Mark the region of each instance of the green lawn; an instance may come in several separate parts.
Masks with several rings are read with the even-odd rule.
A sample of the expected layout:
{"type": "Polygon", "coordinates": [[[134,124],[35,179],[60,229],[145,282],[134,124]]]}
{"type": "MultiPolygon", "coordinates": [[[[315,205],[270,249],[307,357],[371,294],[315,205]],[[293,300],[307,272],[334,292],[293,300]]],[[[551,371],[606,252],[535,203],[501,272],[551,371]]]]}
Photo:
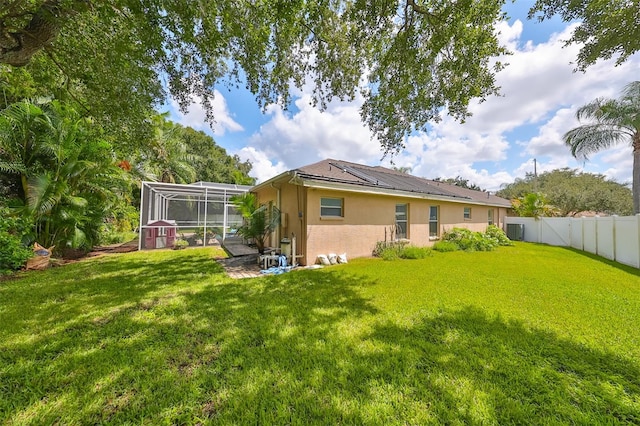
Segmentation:
{"type": "Polygon", "coordinates": [[[640,423],[640,272],[571,250],[521,243],[492,252],[435,253],[428,259],[387,262],[376,259],[355,260],[346,265],[247,280],[230,280],[212,257],[222,254],[211,249],[133,253],[98,258],[47,271],[24,274],[14,280],[0,282],[0,424],[85,424],[110,423],[177,424],[606,424],[640,423]]]}

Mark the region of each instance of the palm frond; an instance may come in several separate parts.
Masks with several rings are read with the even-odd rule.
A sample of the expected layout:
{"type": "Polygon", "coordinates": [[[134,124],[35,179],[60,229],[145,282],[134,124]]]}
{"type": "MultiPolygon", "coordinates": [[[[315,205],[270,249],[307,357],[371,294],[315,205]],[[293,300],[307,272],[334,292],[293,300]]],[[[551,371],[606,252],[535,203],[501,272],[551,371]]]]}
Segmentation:
{"type": "Polygon", "coordinates": [[[569,131],[563,136],[566,145],[570,147],[572,155],[576,158],[587,159],[589,155],[611,147],[619,143],[624,142],[629,140],[629,135],[624,129],[606,124],[589,124],[580,126],[569,131]]]}
{"type": "Polygon", "coordinates": [[[11,174],[18,174],[23,173],[27,170],[26,169],[22,163],[18,162],[10,162],[2,160],[0,160],[0,172],[11,174]]]}

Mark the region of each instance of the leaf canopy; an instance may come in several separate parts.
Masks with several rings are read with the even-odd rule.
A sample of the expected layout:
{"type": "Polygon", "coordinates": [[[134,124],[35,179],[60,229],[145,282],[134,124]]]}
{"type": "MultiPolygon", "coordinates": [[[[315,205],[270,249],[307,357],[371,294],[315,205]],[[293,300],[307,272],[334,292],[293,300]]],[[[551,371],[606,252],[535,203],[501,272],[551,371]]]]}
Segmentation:
{"type": "MultiPolygon", "coordinates": [[[[320,0],[239,2],[208,0],[189,2],[173,0],[113,0],[105,2],[88,2],[81,0],[33,0],[26,3],[14,2],[0,16],[0,26],[9,41],[21,37],[26,28],[39,18],[54,27],[52,36],[25,61],[35,75],[58,83],[60,90],[79,102],[93,116],[112,127],[123,126],[125,139],[134,140],[147,109],[164,101],[168,92],[184,109],[197,97],[208,108],[209,118],[213,120],[211,104],[217,86],[244,86],[254,94],[259,105],[278,104],[289,106],[293,90],[312,86],[314,101],[323,108],[333,98],[352,99],[360,92],[365,98],[362,115],[387,153],[402,148],[404,137],[410,132],[421,129],[445,112],[463,120],[468,114],[467,106],[472,99],[483,99],[497,92],[494,75],[503,66],[496,58],[507,52],[498,43],[494,24],[504,18],[501,8],[505,0],[424,0],[371,1],[353,0],[320,0]]],[[[15,45],[0,42],[0,62],[8,63],[7,57],[18,53],[15,45]]]]}

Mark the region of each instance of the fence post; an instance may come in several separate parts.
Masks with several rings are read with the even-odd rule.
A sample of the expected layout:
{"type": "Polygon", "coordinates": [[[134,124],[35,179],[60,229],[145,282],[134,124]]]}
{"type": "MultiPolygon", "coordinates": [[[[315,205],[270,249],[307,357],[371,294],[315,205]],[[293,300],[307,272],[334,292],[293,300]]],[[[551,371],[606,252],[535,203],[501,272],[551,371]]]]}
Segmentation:
{"type": "Polygon", "coordinates": [[[541,217],[536,220],[538,226],[538,230],[537,243],[541,243],[543,242],[542,238],[543,230],[543,225],[544,219],[545,218],[541,217]]]}
{"type": "Polygon", "coordinates": [[[636,267],[640,268],[640,214],[636,214],[636,220],[637,218],[636,224],[636,228],[635,233],[638,237],[638,249],[636,253],[637,257],[637,260],[636,267]]]}
{"type": "Polygon", "coordinates": [[[612,215],[612,256],[614,261],[617,261],[617,219],[618,215],[612,215]]]}

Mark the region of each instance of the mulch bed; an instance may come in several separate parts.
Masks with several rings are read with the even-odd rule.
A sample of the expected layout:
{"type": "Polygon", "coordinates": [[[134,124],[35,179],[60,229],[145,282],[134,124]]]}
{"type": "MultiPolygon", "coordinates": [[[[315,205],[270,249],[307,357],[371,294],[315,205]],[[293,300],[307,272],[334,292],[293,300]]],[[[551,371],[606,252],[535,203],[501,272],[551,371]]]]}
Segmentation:
{"type": "Polygon", "coordinates": [[[63,264],[70,263],[84,259],[94,257],[105,254],[126,253],[136,251],[138,250],[138,240],[135,240],[125,243],[94,247],[89,253],[81,250],[76,250],[68,249],[62,254],[62,258],[59,263],[63,264]]]}

